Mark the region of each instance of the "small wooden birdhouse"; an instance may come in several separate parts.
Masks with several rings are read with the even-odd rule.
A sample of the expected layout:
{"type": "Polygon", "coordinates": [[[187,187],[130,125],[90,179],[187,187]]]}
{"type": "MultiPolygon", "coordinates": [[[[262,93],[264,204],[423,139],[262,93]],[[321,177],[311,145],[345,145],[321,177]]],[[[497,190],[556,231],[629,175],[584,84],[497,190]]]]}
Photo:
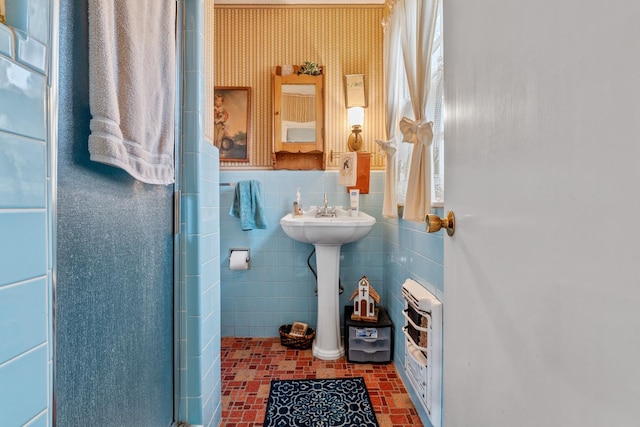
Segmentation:
{"type": "Polygon", "coordinates": [[[380,298],[378,294],[371,285],[367,277],[363,276],[358,282],[358,286],[349,299],[354,301],[354,309],[351,318],[351,320],[376,322],[378,319],[378,310],[375,305],[380,302],[380,298]]]}

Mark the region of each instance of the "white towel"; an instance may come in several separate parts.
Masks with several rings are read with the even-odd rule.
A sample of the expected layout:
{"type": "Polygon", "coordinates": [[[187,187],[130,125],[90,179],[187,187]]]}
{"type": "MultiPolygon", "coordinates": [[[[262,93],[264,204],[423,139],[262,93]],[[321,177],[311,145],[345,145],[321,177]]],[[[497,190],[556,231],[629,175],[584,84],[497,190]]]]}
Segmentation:
{"type": "Polygon", "coordinates": [[[352,186],[356,185],[357,177],[357,156],[356,152],[351,152],[347,153],[341,153],[339,158],[340,170],[339,180],[339,184],[345,186],[352,186]]]}
{"type": "Polygon", "coordinates": [[[89,56],[90,110],[92,117],[90,123],[89,150],[91,160],[121,168],[140,181],[152,184],[170,184],[174,182],[174,142],[175,62],[176,0],[89,0],[89,56]]]}

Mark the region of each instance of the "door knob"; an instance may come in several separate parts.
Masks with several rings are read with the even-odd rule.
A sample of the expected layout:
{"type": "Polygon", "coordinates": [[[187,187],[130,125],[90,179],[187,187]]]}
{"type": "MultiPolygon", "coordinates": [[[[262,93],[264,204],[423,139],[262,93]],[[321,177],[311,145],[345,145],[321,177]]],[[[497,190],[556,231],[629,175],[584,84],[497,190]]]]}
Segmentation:
{"type": "Polygon", "coordinates": [[[430,233],[439,231],[443,227],[445,228],[449,236],[453,236],[455,231],[455,217],[453,211],[449,211],[446,217],[441,218],[437,215],[431,214],[426,215],[427,231],[430,233]]]}

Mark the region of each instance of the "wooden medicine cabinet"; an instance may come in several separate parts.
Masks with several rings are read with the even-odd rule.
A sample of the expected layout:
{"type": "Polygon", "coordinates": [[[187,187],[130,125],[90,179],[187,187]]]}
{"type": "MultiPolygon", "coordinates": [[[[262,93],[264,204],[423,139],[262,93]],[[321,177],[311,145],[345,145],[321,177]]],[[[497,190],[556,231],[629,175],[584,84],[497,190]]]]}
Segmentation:
{"type": "Polygon", "coordinates": [[[300,73],[300,66],[276,66],[272,75],[272,101],[273,123],[272,129],[273,165],[275,169],[304,170],[325,169],[324,140],[324,77],[321,66],[319,75],[313,75],[300,73]]]}

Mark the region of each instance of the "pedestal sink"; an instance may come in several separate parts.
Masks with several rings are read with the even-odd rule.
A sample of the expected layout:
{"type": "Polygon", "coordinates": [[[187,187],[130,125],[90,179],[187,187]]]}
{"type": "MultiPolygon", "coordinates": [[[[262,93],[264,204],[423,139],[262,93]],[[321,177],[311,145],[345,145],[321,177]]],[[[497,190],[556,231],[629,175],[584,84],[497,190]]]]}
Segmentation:
{"type": "Polygon", "coordinates": [[[318,299],[318,313],[315,339],[313,343],[313,355],[324,360],[337,360],[345,354],[340,334],[339,309],[339,293],[338,289],[340,252],[341,245],[359,240],[367,236],[372,229],[376,221],[373,217],[360,211],[357,216],[351,216],[349,211],[335,208],[336,217],[316,217],[317,209],[312,209],[296,216],[289,214],[283,217],[280,222],[281,226],[286,234],[293,239],[301,242],[313,244],[316,249],[318,299]]]}

